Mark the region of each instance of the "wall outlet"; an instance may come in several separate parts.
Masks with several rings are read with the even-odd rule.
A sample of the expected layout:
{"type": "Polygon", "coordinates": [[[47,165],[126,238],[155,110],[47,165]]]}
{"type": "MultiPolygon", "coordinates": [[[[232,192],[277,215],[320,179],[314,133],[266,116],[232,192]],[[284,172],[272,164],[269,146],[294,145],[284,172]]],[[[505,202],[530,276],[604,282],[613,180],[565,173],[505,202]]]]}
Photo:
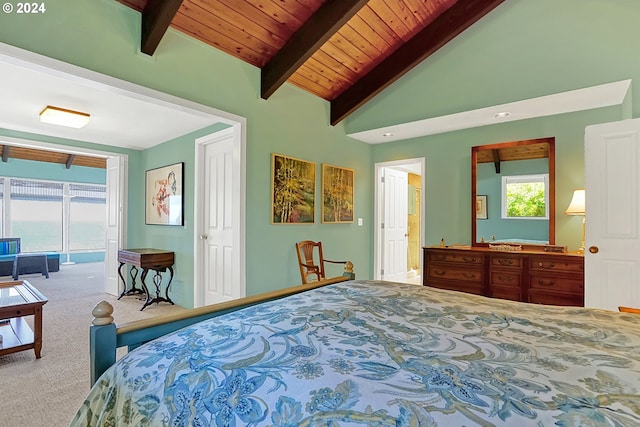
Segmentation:
{"type": "Polygon", "coordinates": [[[363,226],[363,218],[358,218],[357,221],[358,226],[363,226]]]}

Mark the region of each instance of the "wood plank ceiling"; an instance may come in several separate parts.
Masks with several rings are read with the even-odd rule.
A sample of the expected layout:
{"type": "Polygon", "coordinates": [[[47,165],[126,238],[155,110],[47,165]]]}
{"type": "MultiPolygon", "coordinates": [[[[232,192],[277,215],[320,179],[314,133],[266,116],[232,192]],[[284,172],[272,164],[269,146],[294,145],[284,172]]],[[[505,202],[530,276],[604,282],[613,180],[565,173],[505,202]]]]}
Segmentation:
{"type": "Polygon", "coordinates": [[[36,161],[56,163],[63,164],[68,170],[73,166],[81,166],[97,168],[106,168],[106,159],[97,157],[77,155],[53,151],[43,150],[16,146],[4,145],[0,145],[0,156],[3,162],[7,162],[11,158],[36,161]]]}
{"type": "Polygon", "coordinates": [[[142,13],[141,50],[152,56],[169,26],[261,69],[261,95],[265,100],[274,93],[280,85],[287,81],[331,103],[331,124],[335,125],[374,96],[503,2],[502,0],[116,0],[142,13]]]}

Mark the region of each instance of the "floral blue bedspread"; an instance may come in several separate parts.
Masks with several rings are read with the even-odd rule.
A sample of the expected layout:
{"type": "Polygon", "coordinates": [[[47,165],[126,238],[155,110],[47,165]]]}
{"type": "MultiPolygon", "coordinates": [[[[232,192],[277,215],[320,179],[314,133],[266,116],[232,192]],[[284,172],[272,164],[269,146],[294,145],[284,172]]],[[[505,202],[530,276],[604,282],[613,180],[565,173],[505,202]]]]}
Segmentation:
{"type": "Polygon", "coordinates": [[[580,308],[539,306],[486,298],[420,286],[374,281],[351,281],[333,285],[230,313],[186,328],[146,344],[123,357],[98,380],[72,422],[72,426],[433,426],[640,426],[640,316],[580,308]]]}

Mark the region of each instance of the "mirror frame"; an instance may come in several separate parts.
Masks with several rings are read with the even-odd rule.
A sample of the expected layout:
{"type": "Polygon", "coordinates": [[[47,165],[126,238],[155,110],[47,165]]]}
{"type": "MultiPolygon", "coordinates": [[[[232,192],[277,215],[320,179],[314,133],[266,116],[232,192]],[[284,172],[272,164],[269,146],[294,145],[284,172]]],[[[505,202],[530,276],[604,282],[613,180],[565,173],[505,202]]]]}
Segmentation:
{"type": "MultiPolygon", "coordinates": [[[[489,242],[478,242],[476,236],[477,230],[476,207],[477,185],[476,187],[477,175],[477,163],[478,151],[485,150],[492,150],[544,143],[549,144],[548,163],[549,185],[549,245],[555,245],[555,228],[556,208],[555,185],[555,138],[552,137],[536,139],[506,142],[472,147],[471,152],[471,245],[477,247],[488,247],[489,242]]],[[[545,245],[538,245],[528,244],[523,246],[539,247],[545,245]]]]}

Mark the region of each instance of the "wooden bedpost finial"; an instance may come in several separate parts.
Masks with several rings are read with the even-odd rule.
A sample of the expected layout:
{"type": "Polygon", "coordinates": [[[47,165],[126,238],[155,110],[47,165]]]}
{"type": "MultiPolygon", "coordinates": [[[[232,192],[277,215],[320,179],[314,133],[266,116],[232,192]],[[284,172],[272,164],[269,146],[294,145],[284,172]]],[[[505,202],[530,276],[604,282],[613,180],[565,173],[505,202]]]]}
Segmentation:
{"type": "Polygon", "coordinates": [[[113,306],[108,302],[103,300],[96,304],[92,311],[92,315],[95,317],[91,324],[98,326],[107,325],[113,323],[114,318],[110,315],[113,313],[113,306]]]}
{"type": "Polygon", "coordinates": [[[353,264],[351,261],[347,261],[345,264],[344,271],[347,273],[353,273],[353,264]]]}

